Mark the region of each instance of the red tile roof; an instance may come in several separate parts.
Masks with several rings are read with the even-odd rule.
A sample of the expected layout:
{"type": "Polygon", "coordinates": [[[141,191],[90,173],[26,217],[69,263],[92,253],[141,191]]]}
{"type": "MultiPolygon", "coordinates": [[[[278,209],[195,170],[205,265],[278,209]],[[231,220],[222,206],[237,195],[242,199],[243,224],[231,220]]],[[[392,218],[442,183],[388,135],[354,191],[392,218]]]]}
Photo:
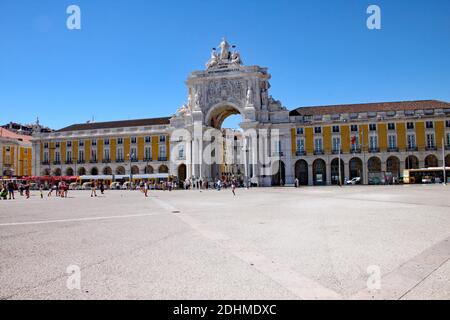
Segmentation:
{"type": "Polygon", "coordinates": [[[56,131],[58,132],[76,131],[83,130],[88,130],[107,129],[112,128],[131,127],[142,126],[163,125],[170,124],[170,117],[166,117],[162,118],[154,118],[144,119],[128,120],[105,122],[97,122],[81,124],[75,124],[56,131]]]}
{"type": "Polygon", "coordinates": [[[309,116],[320,115],[337,114],[350,113],[373,112],[402,111],[411,110],[434,109],[445,109],[450,108],[450,103],[436,100],[422,100],[418,101],[411,101],[389,102],[370,103],[358,104],[328,105],[330,106],[316,106],[302,107],[295,109],[290,112],[290,116],[309,116]]]}
{"type": "Polygon", "coordinates": [[[31,141],[32,137],[28,135],[23,135],[17,134],[11,131],[4,128],[0,128],[0,138],[7,138],[16,140],[20,141],[29,142],[31,141]]]}

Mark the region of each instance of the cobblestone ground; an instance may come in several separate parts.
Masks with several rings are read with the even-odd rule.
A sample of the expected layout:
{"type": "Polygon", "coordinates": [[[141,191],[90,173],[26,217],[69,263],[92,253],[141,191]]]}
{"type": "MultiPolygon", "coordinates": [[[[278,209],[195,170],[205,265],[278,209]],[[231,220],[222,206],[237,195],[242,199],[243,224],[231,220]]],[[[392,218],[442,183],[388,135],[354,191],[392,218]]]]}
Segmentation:
{"type": "Polygon", "coordinates": [[[91,198],[89,191],[72,191],[67,199],[40,197],[34,192],[28,201],[19,195],[15,201],[0,201],[0,299],[305,299],[450,299],[450,188],[440,185],[412,186],[367,186],[239,189],[234,197],[230,190],[214,191],[152,191],[147,199],[138,191],[108,191],[102,196],[91,198]]]}

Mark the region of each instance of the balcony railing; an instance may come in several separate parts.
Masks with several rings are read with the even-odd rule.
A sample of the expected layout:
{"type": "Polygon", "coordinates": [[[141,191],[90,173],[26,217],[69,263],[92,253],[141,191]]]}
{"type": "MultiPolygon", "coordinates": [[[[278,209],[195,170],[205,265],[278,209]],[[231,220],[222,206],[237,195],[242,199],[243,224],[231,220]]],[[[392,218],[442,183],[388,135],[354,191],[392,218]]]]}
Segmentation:
{"type": "Polygon", "coordinates": [[[276,152],[273,152],[272,156],[277,157],[282,157],[284,155],[283,152],[279,151],[279,152],[274,151],[276,152]]]}
{"type": "Polygon", "coordinates": [[[152,162],[153,161],[151,157],[146,157],[142,160],[145,162],[152,162]]]}
{"type": "Polygon", "coordinates": [[[59,161],[55,161],[54,160],[53,165],[59,165],[62,163],[59,161]]]}
{"type": "Polygon", "coordinates": [[[296,156],[305,156],[306,155],[306,151],[302,150],[297,150],[296,152],[296,156]]]}
{"type": "Polygon", "coordinates": [[[369,149],[369,153],[379,153],[380,151],[380,149],[378,148],[372,147],[370,148],[369,149]]]}
{"type": "Polygon", "coordinates": [[[129,161],[134,162],[138,162],[140,161],[136,158],[133,158],[129,161]]]}
{"type": "Polygon", "coordinates": [[[73,161],[71,160],[67,160],[66,159],[65,164],[73,164],[73,161]]]}
{"type": "Polygon", "coordinates": [[[445,150],[450,150],[450,145],[446,145],[445,148],[445,150]]]}
{"type": "Polygon", "coordinates": [[[109,159],[104,159],[103,158],[102,163],[106,164],[107,163],[111,163],[111,159],[107,158],[109,159]]]}
{"type": "Polygon", "coordinates": [[[51,163],[48,161],[42,161],[42,165],[48,165],[51,163]]]}
{"type": "Polygon", "coordinates": [[[158,161],[167,161],[167,157],[158,157],[158,161]]]}
{"type": "Polygon", "coordinates": [[[85,162],[85,160],[79,160],[78,159],[77,164],[84,164],[85,162]]]}
{"type": "Polygon", "coordinates": [[[435,146],[426,146],[426,151],[436,151],[437,149],[437,147],[435,146]]]}
{"type": "Polygon", "coordinates": [[[399,152],[399,148],[397,147],[388,147],[387,151],[390,152],[399,152]]]}
{"type": "Polygon", "coordinates": [[[407,151],[413,152],[414,151],[418,151],[418,147],[416,146],[409,146],[411,147],[407,147],[407,151]]]}
{"type": "Polygon", "coordinates": [[[98,162],[97,159],[91,159],[89,162],[92,164],[94,164],[98,162]]]}
{"type": "Polygon", "coordinates": [[[124,159],[116,159],[116,161],[114,162],[119,163],[123,163],[124,161],[124,159]]]}
{"type": "Polygon", "coordinates": [[[342,150],[340,150],[337,148],[336,148],[332,150],[332,154],[337,154],[342,153],[342,150]]]}
{"type": "Polygon", "coordinates": [[[314,151],[314,155],[323,155],[324,154],[324,150],[322,149],[315,149],[314,151]]]}
{"type": "Polygon", "coordinates": [[[350,153],[361,153],[361,148],[359,147],[352,147],[350,151],[350,153]]]}
{"type": "Polygon", "coordinates": [[[186,160],[186,158],[183,154],[183,156],[178,156],[178,158],[176,159],[181,160],[186,160]]]}

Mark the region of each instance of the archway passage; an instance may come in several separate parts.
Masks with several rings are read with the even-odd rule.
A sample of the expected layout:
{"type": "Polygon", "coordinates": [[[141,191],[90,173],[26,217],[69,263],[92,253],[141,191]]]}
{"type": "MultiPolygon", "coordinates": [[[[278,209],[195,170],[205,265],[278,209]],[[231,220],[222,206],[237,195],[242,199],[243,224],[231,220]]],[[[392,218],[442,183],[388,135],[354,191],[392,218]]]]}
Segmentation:
{"type": "Polygon", "coordinates": [[[131,174],[135,175],[139,174],[139,167],[135,166],[132,166],[131,170],[131,174]]]}
{"type": "Polygon", "coordinates": [[[322,159],[316,159],[313,163],[313,181],[314,185],[326,185],[327,182],[326,177],[326,164],[324,160],[322,159]]]}
{"type": "Polygon", "coordinates": [[[53,171],[53,175],[56,176],[61,176],[62,173],[60,168],[55,168],[53,171]]]}
{"type": "Polygon", "coordinates": [[[349,179],[358,178],[359,176],[361,183],[363,180],[363,163],[361,159],[356,157],[354,158],[352,158],[349,163],[349,179]]]}
{"type": "Polygon", "coordinates": [[[450,154],[448,154],[445,158],[446,167],[450,167],[450,154]]]}
{"type": "Polygon", "coordinates": [[[275,186],[281,186],[285,184],[285,165],[283,161],[279,160],[273,163],[272,168],[272,185],[275,186]]]}
{"type": "Polygon", "coordinates": [[[168,167],[165,165],[161,165],[158,170],[160,174],[161,173],[168,173],[169,171],[168,167]]]}
{"type": "Polygon", "coordinates": [[[409,155],[405,160],[405,169],[418,169],[419,167],[419,161],[417,157],[412,155],[409,155]]]}
{"type": "Polygon", "coordinates": [[[304,160],[298,160],[295,164],[295,177],[299,180],[299,184],[302,185],[308,185],[308,165],[306,161],[304,160]]]}
{"type": "Polygon", "coordinates": [[[122,166],[120,166],[116,168],[116,174],[119,175],[125,175],[125,168],[122,166]]]}
{"type": "Polygon", "coordinates": [[[44,177],[45,176],[50,176],[51,171],[49,170],[51,169],[47,168],[45,169],[44,169],[42,173],[44,177]]]}
{"type": "MultiPolygon", "coordinates": [[[[213,107],[207,115],[206,122],[207,125],[214,128],[219,129],[223,128],[224,120],[233,115],[241,115],[241,114],[237,108],[230,105],[222,105],[224,106],[213,107]]],[[[237,119],[237,116],[232,118],[237,119]]],[[[233,125],[234,128],[237,125],[233,125]]],[[[236,122],[238,121],[233,121],[236,122]]]]}
{"type": "MultiPolygon", "coordinates": [[[[336,158],[332,160],[331,165],[331,184],[335,185],[339,184],[339,158],[336,158]]],[[[341,158],[340,163],[340,175],[341,179],[340,184],[342,185],[344,182],[344,168],[345,170],[344,163],[344,162],[341,158]]]]}
{"type": "Polygon", "coordinates": [[[103,170],[103,174],[106,175],[112,175],[112,169],[109,167],[105,167],[103,170]]]}
{"type": "Polygon", "coordinates": [[[95,176],[98,175],[99,171],[98,173],[98,168],[94,167],[91,169],[91,175],[95,176]]]}
{"type": "Polygon", "coordinates": [[[380,184],[385,183],[385,178],[383,172],[382,174],[381,162],[380,158],[376,157],[371,157],[368,161],[368,183],[371,184],[380,184]]]}
{"type": "Polygon", "coordinates": [[[385,170],[393,176],[391,177],[398,178],[400,177],[400,161],[397,157],[393,156],[392,156],[387,159],[386,164],[387,170],[385,170]]]}
{"type": "Polygon", "coordinates": [[[153,174],[154,172],[153,167],[149,165],[147,166],[146,166],[144,170],[145,174],[153,174]]]}
{"type": "Polygon", "coordinates": [[[13,173],[12,170],[8,169],[7,169],[3,171],[3,176],[10,177],[14,174],[13,173]]]}
{"type": "Polygon", "coordinates": [[[73,168],[70,167],[66,169],[66,175],[68,176],[72,176],[74,175],[74,171],[73,168]]]}
{"type": "Polygon", "coordinates": [[[438,160],[436,156],[434,155],[428,155],[425,159],[425,168],[436,167],[438,167],[438,160]]]}
{"type": "Polygon", "coordinates": [[[86,169],[84,167],[80,167],[77,172],[79,176],[83,176],[86,175],[86,169]]]}
{"type": "Polygon", "coordinates": [[[178,179],[180,182],[184,182],[186,179],[186,165],[184,164],[180,164],[178,168],[178,179]]]}

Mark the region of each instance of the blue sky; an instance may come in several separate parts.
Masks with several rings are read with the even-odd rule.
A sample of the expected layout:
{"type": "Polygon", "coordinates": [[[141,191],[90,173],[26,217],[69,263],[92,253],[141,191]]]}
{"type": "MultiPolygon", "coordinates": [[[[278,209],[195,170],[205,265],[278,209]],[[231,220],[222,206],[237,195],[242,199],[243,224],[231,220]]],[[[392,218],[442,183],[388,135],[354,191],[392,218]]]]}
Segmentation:
{"type": "Polygon", "coordinates": [[[184,82],[191,71],[203,68],[213,46],[217,46],[223,36],[237,46],[246,65],[267,66],[272,76],[271,94],[288,108],[311,105],[428,99],[450,100],[450,1],[372,0],[297,1],[273,0],[222,1],[74,0],[43,0],[37,1],[1,0],[0,8],[0,122],[33,122],[38,115],[42,123],[56,129],[73,123],[84,122],[93,117],[97,121],[169,116],[186,100],[186,88],[184,82]],[[382,29],[373,31],[366,28],[366,9],[371,4],[380,5],[382,15],[382,29]],[[66,29],[66,7],[72,4],[80,5],[82,30],[66,29]]]}

